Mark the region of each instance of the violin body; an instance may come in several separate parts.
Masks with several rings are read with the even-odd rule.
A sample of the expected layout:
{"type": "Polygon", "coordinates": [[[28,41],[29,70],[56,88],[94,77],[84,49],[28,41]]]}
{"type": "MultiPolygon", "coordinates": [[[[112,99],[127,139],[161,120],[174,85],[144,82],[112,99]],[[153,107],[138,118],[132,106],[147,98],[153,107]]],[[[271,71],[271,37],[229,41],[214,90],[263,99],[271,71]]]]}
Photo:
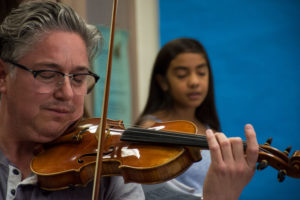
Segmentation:
{"type": "MultiPolygon", "coordinates": [[[[193,123],[186,121],[176,121],[154,124],[150,129],[132,128],[125,129],[121,120],[111,120],[107,119],[103,150],[101,176],[123,176],[125,183],[132,182],[147,184],[151,184],[160,183],[172,179],[184,172],[193,163],[201,160],[200,149],[208,149],[206,137],[202,135],[196,135],[197,129],[193,123]]],[[[59,190],[71,187],[84,186],[94,179],[95,175],[96,159],[98,145],[98,141],[95,133],[101,118],[91,118],[80,122],[75,129],[70,132],[65,134],[50,144],[45,145],[44,150],[39,153],[31,162],[31,169],[38,177],[38,181],[42,189],[49,190],[59,190]]],[[[270,141],[263,145],[259,145],[258,170],[271,166],[279,171],[278,176],[278,181],[283,181],[285,176],[300,178],[300,151],[295,151],[291,157],[289,157],[290,147],[283,152],[270,146],[270,141]]],[[[243,147],[246,148],[246,142],[243,147]]]]}
{"type": "MultiPolygon", "coordinates": [[[[121,141],[120,139],[125,128],[121,121],[107,120],[107,126],[104,144],[101,176],[123,176],[125,182],[133,182],[147,184],[151,184],[163,182],[171,179],[177,176],[183,172],[194,162],[201,160],[200,148],[196,147],[187,147],[171,145],[148,144],[142,143],[121,141]]],[[[99,118],[92,118],[80,122],[75,131],[65,134],[49,145],[32,160],[31,164],[31,168],[34,173],[38,175],[38,181],[42,189],[49,190],[56,190],[65,189],[69,187],[84,186],[93,180],[94,176],[98,141],[94,134],[99,124],[99,118]]],[[[185,121],[173,121],[175,122],[158,123],[153,126],[163,127],[162,130],[169,131],[178,131],[192,134],[196,134],[196,127],[193,123],[185,121]]]]}

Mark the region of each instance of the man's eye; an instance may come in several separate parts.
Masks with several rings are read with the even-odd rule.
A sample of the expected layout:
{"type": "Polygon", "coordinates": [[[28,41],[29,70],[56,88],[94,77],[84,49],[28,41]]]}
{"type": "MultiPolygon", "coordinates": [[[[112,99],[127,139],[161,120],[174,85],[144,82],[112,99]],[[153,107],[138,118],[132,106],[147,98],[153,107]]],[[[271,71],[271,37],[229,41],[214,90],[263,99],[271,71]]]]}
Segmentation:
{"type": "Polygon", "coordinates": [[[56,72],[44,71],[40,73],[39,72],[38,77],[46,80],[53,79],[57,77],[57,73],[56,72]]]}
{"type": "Polygon", "coordinates": [[[75,75],[73,78],[73,82],[78,85],[79,85],[83,84],[86,79],[86,75],[75,75]]]}

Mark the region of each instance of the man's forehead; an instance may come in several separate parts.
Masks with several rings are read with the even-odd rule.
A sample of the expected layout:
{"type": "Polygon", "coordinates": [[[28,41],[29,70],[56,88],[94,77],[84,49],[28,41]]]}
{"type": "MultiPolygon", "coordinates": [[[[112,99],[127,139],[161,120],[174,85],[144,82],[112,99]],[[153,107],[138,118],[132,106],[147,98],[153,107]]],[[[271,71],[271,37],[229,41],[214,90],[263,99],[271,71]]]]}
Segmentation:
{"type": "Polygon", "coordinates": [[[84,41],[78,34],[74,33],[59,31],[53,31],[48,33],[40,40],[23,56],[23,60],[32,61],[28,64],[34,64],[33,67],[38,66],[46,66],[52,68],[56,68],[75,67],[80,70],[81,69],[89,67],[89,62],[87,49],[84,41]]]}
{"type": "MultiPolygon", "coordinates": [[[[45,62],[38,62],[33,65],[33,67],[37,69],[42,67],[45,68],[55,70],[61,71],[65,69],[66,67],[66,65],[49,61],[48,62],[44,61],[45,62]]],[[[74,63],[70,66],[71,68],[71,70],[76,71],[87,71],[89,70],[89,66],[88,65],[84,65],[83,63],[83,65],[74,63]]]]}

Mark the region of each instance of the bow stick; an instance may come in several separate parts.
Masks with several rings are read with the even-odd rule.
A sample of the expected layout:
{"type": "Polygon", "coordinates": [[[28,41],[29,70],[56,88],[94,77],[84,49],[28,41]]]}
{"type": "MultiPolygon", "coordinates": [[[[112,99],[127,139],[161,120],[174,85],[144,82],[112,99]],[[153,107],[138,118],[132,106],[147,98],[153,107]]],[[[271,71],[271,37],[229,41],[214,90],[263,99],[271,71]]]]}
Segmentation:
{"type": "Polygon", "coordinates": [[[102,107],[102,114],[99,126],[98,127],[95,135],[98,140],[98,148],[96,162],[94,181],[93,190],[92,200],[97,200],[95,199],[99,197],[100,189],[102,165],[103,147],[104,146],[106,123],[107,114],[109,99],[109,93],[110,87],[112,59],[113,47],[114,37],[115,21],[117,6],[117,0],[114,0],[113,3],[112,14],[110,32],[110,39],[109,44],[108,59],[106,73],[106,77],[104,93],[102,107]]]}

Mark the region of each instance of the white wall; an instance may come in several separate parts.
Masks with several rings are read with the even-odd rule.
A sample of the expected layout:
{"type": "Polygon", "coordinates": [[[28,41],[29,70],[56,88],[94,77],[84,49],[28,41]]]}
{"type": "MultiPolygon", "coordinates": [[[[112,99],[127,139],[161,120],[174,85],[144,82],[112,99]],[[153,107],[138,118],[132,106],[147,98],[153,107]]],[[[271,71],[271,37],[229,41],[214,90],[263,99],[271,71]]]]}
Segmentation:
{"type": "MultiPolygon", "coordinates": [[[[158,23],[159,19],[158,14],[158,0],[118,0],[118,5],[116,27],[129,31],[129,53],[131,70],[132,100],[132,120],[135,120],[136,118],[141,112],[145,105],[148,94],[149,85],[151,72],[153,63],[159,47],[159,36],[158,23]]],[[[112,5],[113,0],[87,0],[86,13],[88,22],[92,24],[99,24],[110,25],[110,21],[112,5]]]]}
{"type": "Polygon", "coordinates": [[[137,75],[138,109],[139,113],[141,112],[145,105],[148,94],[149,85],[151,72],[153,63],[159,47],[158,18],[158,0],[135,0],[136,31],[136,48],[137,56],[136,54],[137,71],[137,75]]]}

